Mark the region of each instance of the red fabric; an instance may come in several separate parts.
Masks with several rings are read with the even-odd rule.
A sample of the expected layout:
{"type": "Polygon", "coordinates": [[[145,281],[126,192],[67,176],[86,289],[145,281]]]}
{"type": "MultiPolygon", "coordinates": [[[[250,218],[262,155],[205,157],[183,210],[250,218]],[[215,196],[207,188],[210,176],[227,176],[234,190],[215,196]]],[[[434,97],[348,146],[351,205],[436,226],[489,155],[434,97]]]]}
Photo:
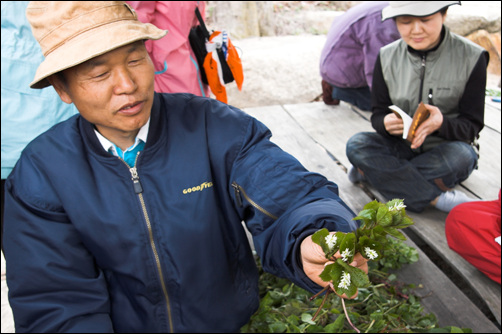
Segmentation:
{"type": "Polygon", "coordinates": [[[451,249],[455,251],[494,281],[501,283],[501,246],[494,240],[501,235],[501,193],[500,190],[498,200],[486,201],[466,202],[455,207],[451,210],[446,219],[445,231],[448,244],[451,249]]]}

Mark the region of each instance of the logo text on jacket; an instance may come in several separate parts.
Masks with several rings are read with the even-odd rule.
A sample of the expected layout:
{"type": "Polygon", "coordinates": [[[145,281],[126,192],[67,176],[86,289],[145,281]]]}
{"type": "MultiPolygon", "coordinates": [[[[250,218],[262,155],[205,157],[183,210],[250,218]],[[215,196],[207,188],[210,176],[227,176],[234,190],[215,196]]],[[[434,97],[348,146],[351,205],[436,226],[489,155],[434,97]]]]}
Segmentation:
{"type": "Polygon", "coordinates": [[[189,188],[183,189],[183,194],[188,194],[193,192],[202,191],[207,188],[209,188],[213,186],[213,183],[211,182],[205,182],[201,184],[200,185],[189,188]]]}

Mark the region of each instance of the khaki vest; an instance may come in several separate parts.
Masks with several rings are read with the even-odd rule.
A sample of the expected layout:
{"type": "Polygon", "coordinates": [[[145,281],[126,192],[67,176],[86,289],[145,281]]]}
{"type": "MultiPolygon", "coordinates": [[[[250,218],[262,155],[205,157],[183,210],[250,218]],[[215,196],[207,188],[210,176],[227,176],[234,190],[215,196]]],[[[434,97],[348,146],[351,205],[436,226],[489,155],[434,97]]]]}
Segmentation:
{"type": "MultiPolygon", "coordinates": [[[[433,104],[439,108],[445,117],[454,118],[458,116],[459,103],[472,71],[484,49],[465,38],[452,33],[445,27],[446,32],[443,40],[436,50],[428,52],[424,60],[418,53],[409,52],[407,44],[401,39],[383,47],[380,52],[380,57],[384,79],[387,85],[392,103],[396,105],[412,117],[420,101],[428,104],[428,93],[432,88],[433,96],[433,104]],[[423,81],[422,93],[419,97],[421,81],[423,81]],[[421,80],[421,73],[423,64],[425,71],[421,80]]],[[[423,149],[427,150],[445,140],[430,134],[423,145],[423,149]]]]}

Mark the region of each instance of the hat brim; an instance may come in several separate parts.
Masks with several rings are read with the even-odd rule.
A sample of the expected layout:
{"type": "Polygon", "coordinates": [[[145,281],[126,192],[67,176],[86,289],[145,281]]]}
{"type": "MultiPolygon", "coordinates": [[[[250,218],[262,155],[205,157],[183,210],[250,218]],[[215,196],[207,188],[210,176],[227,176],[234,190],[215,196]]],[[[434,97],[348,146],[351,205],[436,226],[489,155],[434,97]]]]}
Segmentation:
{"type": "Polygon", "coordinates": [[[141,40],[147,39],[156,40],[165,36],[168,31],[159,29],[153,25],[132,20],[123,20],[116,22],[110,23],[82,33],[51,52],[39,66],[36,73],[35,78],[30,85],[31,88],[43,88],[51,85],[47,78],[56,73],[80,64],[95,57],[106,53],[122,46],[141,40]]]}
{"type": "Polygon", "coordinates": [[[404,2],[396,1],[396,3],[407,3],[409,4],[394,7],[391,5],[389,5],[382,10],[382,21],[400,16],[409,16],[422,17],[431,15],[436,13],[446,7],[461,3],[458,1],[410,1],[404,2]]]}

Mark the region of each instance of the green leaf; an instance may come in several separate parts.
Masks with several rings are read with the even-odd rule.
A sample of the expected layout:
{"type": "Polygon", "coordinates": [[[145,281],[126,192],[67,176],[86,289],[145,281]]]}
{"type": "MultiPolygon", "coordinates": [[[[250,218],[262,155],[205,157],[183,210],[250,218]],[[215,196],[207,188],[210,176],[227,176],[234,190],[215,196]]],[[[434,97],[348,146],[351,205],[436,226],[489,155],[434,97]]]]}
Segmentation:
{"type": "Polygon", "coordinates": [[[323,272],[319,275],[322,280],[328,282],[333,280],[332,275],[332,271],[336,265],[337,264],[333,263],[324,267],[324,268],[323,272]]]}
{"type": "Polygon", "coordinates": [[[414,224],[413,220],[409,217],[407,216],[403,216],[402,219],[399,224],[396,224],[392,227],[396,228],[400,228],[399,229],[407,227],[414,224]]]}
{"type": "Polygon", "coordinates": [[[378,321],[382,319],[383,318],[383,314],[381,310],[379,309],[374,312],[370,314],[370,319],[376,321],[378,321]]]}
{"type": "Polygon", "coordinates": [[[403,216],[401,212],[393,212],[391,213],[392,217],[392,226],[395,226],[400,225],[403,219],[403,216]]]}
{"type": "Polygon", "coordinates": [[[360,269],[355,267],[351,267],[350,272],[351,276],[351,280],[354,285],[359,288],[366,287],[370,286],[370,281],[368,276],[364,271],[360,269]]]}
{"type": "Polygon", "coordinates": [[[376,212],[381,204],[381,203],[376,200],[375,200],[366,204],[363,208],[363,210],[374,210],[376,212]]]}
{"type": "Polygon", "coordinates": [[[400,240],[404,240],[403,241],[407,239],[404,235],[403,233],[392,227],[386,227],[385,230],[388,234],[400,240]]]}
{"type": "Polygon", "coordinates": [[[334,288],[338,295],[342,295],[344,292],[349,298],[353,296],[357,293],[357,287],[353,281],[351,272],[356,268],[351,266],[345,262],[341,259],[337,259],[331,273],[334,288]],[[350,275],[350,283],[346,284],[348,282],[344,282],[344,284],[341,283],[345,273],[350,275]],[[347,285],[345,288],[344,285],[347,285]]]}
{"type": "Polygon", "coordinates": [[[277,321],[269,325],[270,332],[273,333],[281,333],[285,332],[287,328],[285,324],[279,321],[277,321]]]}
{"type": "Polygon", "coordinates": [[[342,295],[344,292],[348,298],[352,298],[358,291],[357,287],[353,284],[351,284],[347,287],[349,288],[344,288],[337,286],[335,286],[335,291],[340,295],[342,295]]]}
{"type": "Polygon", "coordinates": [[[333,256],[338,250],[340,244],[340,240],[341,240],[345,237],[345,233],[341,232],[338,232],[334,233],[335,237],[337,238],[337,242],[334,244],[332,248],[331,249],[326,241],[326,237],[331,233],[325,228],[322,228],[324,229],[319,230],[312,235],[312,241],[317,244],[321,247],[327,259],[331,259],[333,256]]]}
{"type": "Polygon", "coordinates": [[[362,236],[359,240],[359,246],[361,255],[365,258],[369,260],[379,260],[382,255],[381,256],[382,245],[380,242],[374,241],[368,237],[364,236],[362,236]],[[377,257],[372,259],[373,255],[373,254],[369,255],[367,252],[367,248],[377,253],[377,257]]]}
{"type": "Polygon", "coordinates": [[[317,324],[313,321],[312,320],[312,315],[307,313],[303,313],[301,316],[301,320],[306,323],[308,323],[313,325],[317,324]]]}
{"type": "Polygon", "coordinates": [[[326,228],[322,228],[324,229],[319,230],[312,235],[312,241],[320,246],[325,254],[327,258],[330,258],[326,255],[330,253],[330,249],[326,242],[325,238],[329,233],[329,232],[326,228]]]}
{"type": "Polygon", "coordinates": [[[417,250],[415,249],[413,249],[408,256],[409,256],[408,258],[410,263],[413,263],[418,261],[419,259],[419,254],[417,250]]]}
{"type": "Polygon", "coordinates": [[[343,258],[345,258],[344,261],[350,264],[353,260],[355,253],[356,243],[356,239],[355,234],[351,232],[352,233],[347,233],[341,242],[339,250],[342,257],[343,258]]]}
{"type": "Polygon", "coordinates": [[[359,211],[361,212],[352,220],[359,220],[370,221],[374,221],[375,219],[376,211],[373,209],[366,209],[366,210],[359,211]]]}
{"type": "Polygon", "coordinates": [[[387,207],[388,206],[382,206],[378,209],[377,214],[377,223],[382,226],[388,226],[392,224],[392,214],[387,207]]]}
{"type": "Polygon", "coordinates": [[[380,204],[378,201],[374,200],[374,201],[368,203],[364,206],[363,210],[360,211],[357,217],[353,218],[353,220],[362,220],[363,223],[362,226],[369,226],[376,221],[376,213],[380,204]]]}
{"type": "Polygon", "coordinates": [[[345,323],[345,319],[344,315],[339,315],[333,323],[329,324],[325,327],[325,332],[332,333],[340,333],[343,328],[345,323]]]}
{"type": "Polygon", "coordinates": [[[294,326],[298,326],[300,318],[296,315],[295,314],[291,314],[287,319],[288,323],[294,325],[294,326]]]}
{"type": "Polygon", "coordinates": [[[311,238],[313,242],[319,245],[323,244],[321,243],[324,242],[325,244],[325,238],[329,233],[329,231],[325,228],[323,228],[314,233],[311,238]]]}
{"type": "Polygon", "coordinates": [[[330,267],[330,277],[332,282],[333,280],[333,285],[338,284],[343,271],[344,271],[344,265],[346,265],[344,262],[339,259],[336,260],[338,261],[325,267],[330,267]]]}

